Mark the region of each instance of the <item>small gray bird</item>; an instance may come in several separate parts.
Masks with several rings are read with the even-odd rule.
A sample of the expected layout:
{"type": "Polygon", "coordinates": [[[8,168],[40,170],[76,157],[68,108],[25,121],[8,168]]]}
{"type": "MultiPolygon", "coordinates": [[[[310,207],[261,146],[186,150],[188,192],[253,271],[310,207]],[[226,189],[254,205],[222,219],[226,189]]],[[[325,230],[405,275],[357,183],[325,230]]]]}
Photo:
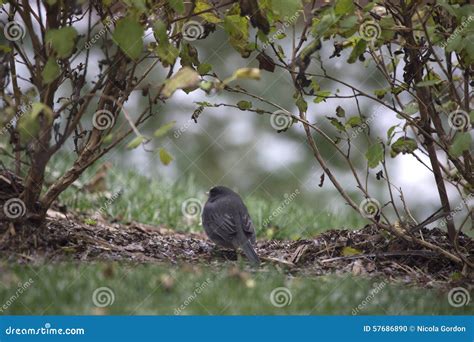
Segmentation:
{"type": "Polygon", "coordinates": [[[204,207],[202,215],[202,221],[206,234],[214,243],[225,248],[230,248],[236,250],[241,249],[252,264],[257,265],[261,262],[253,247],[256,241],[255,231],[250,216],[246,207],[239,195],[227,187],[221,186],[215,186],[209,192],[209,198],[204,207]]]}

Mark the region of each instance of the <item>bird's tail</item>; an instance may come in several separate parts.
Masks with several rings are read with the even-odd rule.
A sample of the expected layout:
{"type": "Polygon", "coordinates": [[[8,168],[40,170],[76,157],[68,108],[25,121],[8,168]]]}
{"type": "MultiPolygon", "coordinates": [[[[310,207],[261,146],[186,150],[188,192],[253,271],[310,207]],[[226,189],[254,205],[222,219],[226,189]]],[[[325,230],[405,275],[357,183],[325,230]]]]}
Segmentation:
{"type": "Polygon", "coordinates": [[[248,239],[245,239],[245,242],[240,246],[242,249],[247,258],[248,258],[253,265],[257,266],[260,264],[260,260],[252,245],[248,239]]]}

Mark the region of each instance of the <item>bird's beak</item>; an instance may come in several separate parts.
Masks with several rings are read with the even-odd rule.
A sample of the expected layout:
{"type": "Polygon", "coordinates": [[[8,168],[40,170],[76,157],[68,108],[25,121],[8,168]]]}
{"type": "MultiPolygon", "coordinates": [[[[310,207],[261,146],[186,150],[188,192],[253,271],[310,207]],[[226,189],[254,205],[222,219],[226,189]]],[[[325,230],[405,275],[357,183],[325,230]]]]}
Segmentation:
{"type": "Polygon", "coordinates": [[[208,190],[205,194],[208,196],[209,196],[210,192],[208,190]]]}

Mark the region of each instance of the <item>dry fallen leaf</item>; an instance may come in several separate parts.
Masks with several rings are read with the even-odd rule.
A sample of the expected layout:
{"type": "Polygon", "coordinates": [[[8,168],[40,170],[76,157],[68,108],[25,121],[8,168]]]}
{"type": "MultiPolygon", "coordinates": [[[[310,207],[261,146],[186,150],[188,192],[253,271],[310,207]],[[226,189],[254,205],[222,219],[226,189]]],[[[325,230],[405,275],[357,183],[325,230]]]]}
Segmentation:
{"type": "Polygon", "coordinates": [[[352,274],[356,276],[359,275],[367,273],[365,269],[361,260],[357,260],[353,262],[352,267],[352,274]]]}

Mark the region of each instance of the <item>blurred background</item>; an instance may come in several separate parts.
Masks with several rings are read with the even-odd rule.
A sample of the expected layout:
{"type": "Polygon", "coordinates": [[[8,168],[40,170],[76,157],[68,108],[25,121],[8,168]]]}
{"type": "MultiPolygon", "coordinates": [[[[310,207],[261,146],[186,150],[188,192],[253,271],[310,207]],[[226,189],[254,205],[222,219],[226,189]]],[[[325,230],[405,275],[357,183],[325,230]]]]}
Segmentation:
{"type": "MultiPolygon", "coordinates": [[[[176,160],[166,167],[161,165],[158,156],[140,149],[129,151],[122,149],[105,158],[119,167],[133,168],[140,174],[174,183],[191,176],[204,190],[221,183],[237,190],[245,196],[256,193],[264,197],[281,198],[297,189],[303,194],[297,200],[315,205],[317,210],[339,213],[347,213],[347,208],[326,176],[323,187],[319,187],[322,171],[308,146],[302,124],[296,124],[286,131],[279,133],[272,127],[269,116],[227,107],[205,108],[196,124],[190,117],[198,106],[196,102],[205,101],[215,104],[226,103],[235,105],[240,100],[251,101],[254,107],[274,111],[272,107],[243,95],[225,92],[208,95],[200,89],[188,94],[182,91],[176,92],[166,104],[160,107],[156,116],[144,129],[150,134],[158,127],[170,121],[176,121],[174,132],[156,145],[166,146],[176,160]]],[[[402,189],[413,212],[424,218],[440,207],[432,174],[424,168],[412,156],[400,155],[394,159],[387,157],[392,182],[402,189]]],[[[218,29],[210,39],[192,42],[198,50],[201,62],[211,64],[215,73],[223,79],[230,76],[235,69],[243,67],[259,67],[255,54],[246,59],[241,58],[227,42],[225,34],[218,29]]],[[[379,72],[370,65],[359,64],[349,68],[346,62],[348,56],[330,59],[334,49],[333,42],[326,41],[320,52],[325,68],[330,75],[349,83],[369,93],[387,86],[379,72]]],[[[285,70],[277,67],[274,73],[263,71],[261,81],[241,81],[237,83],[250,92],[279,105],[297,115],[293,93],[294,89],[291,78],[285,70]]],[[[325,116],[335,116],[336,107],[340,105],[345,109],[347,117],[357,115],[357,106],[354,99],[332,99],[316,104],[308,97],[308,117],[332,137],[336,137],[337,133],[325,116]]],[[[359,98],[359,104],[363,115],[373,120],[372,140],[380,137],[386,141],[386,132],[389,127],[401,122],[391,111],[370,100],[359,98]]],[[[333,149],[324,140],[314,135],[319,147],[346,189],[353,192],[357,203],[364,199],[357,191],[356,185],[346,166],[333,149]]],[[[353,162],[359,169],[361,178],[365,179],[367,139],[361,133],[352,147],[353,162]]],[[[371,195],[383,203],[389,200],[385,183],[375,181],[375,175],[381,168],[370,170],[371,195]]],[[[335,82],[319,79],[322,90],[339,90],[339,95],[352,95],[352,90],[335,82]]],[[[137,94],[126,107],[132,112],[140,112],[144,107],[141,95],[137,94]]],[[[159,86],[164,77],[163,73],[150,77],[147,81],[152,85],[159,86]]],[[[321,73],[317,60],[313,62],[307,72],[321,73]]],[[[427,162],[427,158],[421,156],[422,161],[427,162]]],[[[456,196],[453,190],[450,195],[456,196]]]]}
{"type": "MultiPolygon", "coordinates": [[[[320,188],[322,171],[307,144],[302,124],[295,124],[286,131],[280,133],[272,127],[269,114],[260,115],[229,107],[205,108],[196,123],[190,118],[201,100],[214,104],[226,103],[235,105],[240,100],[251,101],[254,107],[274,112],[273,107],[242,95],[225,92],[207,95],[204,91],[198,89],[188,94],[180,90],[164,103],[155,107],[156,114],[141,130],[143,134],[151,136],[158,127],[171,121],[176,121],[174,129],[165,137],[133,150],[127,150],[125,146],[133,137],[103,158],[99,163],[109,162],[114,166],[108,171],[129,170],[152,179],[171,184],[184,182],[191,178],[200,196],[212,186],[220,184],[233,188],[245,197],[255,195],[263,199],[282,201],[297,189],[301,193],[295,199],[295,204],[303,205],[319,213],[334,215],[354,215],[337,193],[327,177],[320,188]],[[173,156],[173,162],[167,166],[161,165],[158,154],[148,151],[164,146],[173,156]]],[[[410,155],[400,155],[393,159],[387,156],[387,164],[392,183],[404,192],[406,201],[418,220],[424,219],[440,207],[432,174],[410,155]]],[[[255,53],[245,60],[230,46],[222,29],[218,26],[210,38],[190,42],[198,50],[200,62],[212,65],[212,70],[222,79],[230,76],[235,69],[243,67],[258,67],[255,53]]],[[[329,75],[353,85],[369,93],[387,86],[379,72],[367,62],[358,62],[348,67],[347,54],[337,58],[330,58],[334,49],[332,41],[325,41],[320,51],[321,59],[329,75]]],[[[247,80],[235,82],[250,92],[281,106],[291,112],[297,114],[293,92],[292,80],[286,71],[277,67],[273,73],[262,71],[262,80],[247,80]]],[[[332,99],[316,104],[308,97],[308,119],[319,126],[334,139],[338,133],[329,123],[326,116],[335,116],[336,106],[343,106],[347,117],[358,114],[356,101],[352,98],[342,99],[332,99]]],[[[372,141],[379,137],[385,140],[387,128],[402,122],[393,113],[373,101],[359,98],[359,103],[362,115],[371,119],[372,127],[370,134],[372,141]]],[[[364,199],[342,160],[324,140],[315,135],[316,142],[346,190],[352,195],[357,204],[364,199]]],[[[361,179],[365,179],[367,172],[365,154],[369,140],[361,133],[354,141],[351,154],[354,164],[359,170],[361,179]]],[[[380,167],[369,171],[368,180],[370,195],[384,205],[389,199],[385,182],[376,180],[375,174],[380,171],[380,167]]],[[[92,46],[91,63],[88,73],[90,81],[96,79],[101,61],[104,57],[100,41],[92,46]]],[[[132,117],[138,115],[148,104],[139,89],[131,97],[125,107],[132,117]]],[[[166,70],[158,66],[141,85],[149,84],[155,91],[165,79],[166,70]]],[[[322,90],[338,90],[341,96],[352,96],[352,90],[340,84],[318,78],[322,90]]],[[[58,158],[63,158],[75,148],[70,140],[58,158]]],[[[318,61],[313,61],[308,69],[309,73],[321,73],[318,61]]],[[[279,43],[290,43],[293,30],[290,26],[284,33],[288,37],[279,43]]],[[[19,79],[22,90],[31,89],[31,84],[19,79]]],[[[85,22],[79,22],[76,28],[79,32],[86,32],[85,22]]],[[[457,192],[449,188],[451,198],[457,198],[457,192]]],[[[27,71],[20,63],[17,67],[19,73],[27,71]]],[[[70,93],[66,86],[59,90],[66,95],[70,93]]],[[[291,51],[290,46],[281,45],[285,51],[291,51]]],[[[275,58],[273,52],[267,48],[266,53],[275,58]]],[[[428,158],[420,154],[420,158],[426,163],[428,158]]],[[[147,31],[148,41],[151,41],[151,31],[147,31]]],[[[77,64],[85,56],[78,55],[77,64]]],[[[91,117],[95,109],[92,105],[90,109],[91,117]]],[[[299,21],[294,32],[299,32],[299,21]]],[[[405,103],[411,100],[402,96],[405,103]]],[[[146,65],[141,65],[140,69],[146,70],[146,65]]],[[[400,203],[396,190],[395,199],[400,203]]]]}

